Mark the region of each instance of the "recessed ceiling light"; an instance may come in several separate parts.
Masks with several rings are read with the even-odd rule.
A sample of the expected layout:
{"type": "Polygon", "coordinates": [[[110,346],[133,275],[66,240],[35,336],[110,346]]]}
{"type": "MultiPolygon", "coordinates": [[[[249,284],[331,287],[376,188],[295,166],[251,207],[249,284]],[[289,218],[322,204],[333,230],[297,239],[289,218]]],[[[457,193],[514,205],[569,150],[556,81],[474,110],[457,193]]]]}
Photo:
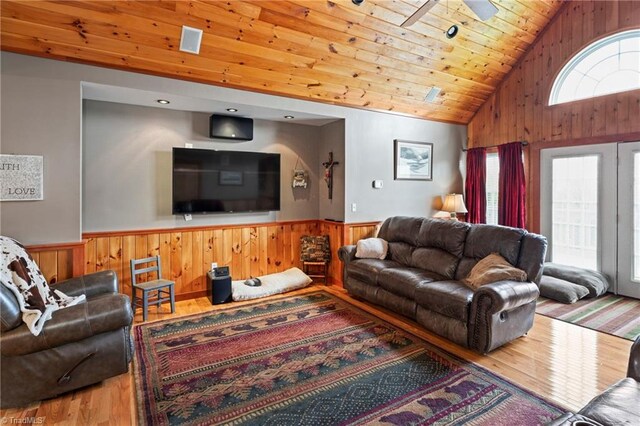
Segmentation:
{"type": "Polygon", "coordinates": [[[236,112],[239,110],[235,108],[227,108],[226,111],[231,112],[236,112]]]}
{"type": "Polygon", "coordinates": [[[284,118],[287,119],[294,119],[295,117],[291,115],[285,115],[284,118]]]}
{"type": "Polygon", "coordinates": [[[169,104],[170,102],[170,101],[163,99],[159,99],[155,102],[157,102],[161,104],[169,104]]]}
{"type": "Polygon", "coordinates": [[[446,37],[450,39],[454,38],[458,33],[458,29],[459,30],[457,25],[452,25],[446,32],[446,37]]]}

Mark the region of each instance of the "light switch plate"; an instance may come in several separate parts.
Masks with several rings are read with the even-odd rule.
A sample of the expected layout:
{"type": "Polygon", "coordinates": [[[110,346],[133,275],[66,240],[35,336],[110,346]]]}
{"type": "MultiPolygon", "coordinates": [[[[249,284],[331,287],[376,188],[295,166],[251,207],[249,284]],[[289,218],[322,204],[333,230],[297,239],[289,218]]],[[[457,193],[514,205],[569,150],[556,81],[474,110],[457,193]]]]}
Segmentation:
{"type": "Polygon", "coordinates": [[[356,203],[352,203],[351,206],[351,210],[352,212],[356,212],[357,210],[357,205],[356,203]]]}

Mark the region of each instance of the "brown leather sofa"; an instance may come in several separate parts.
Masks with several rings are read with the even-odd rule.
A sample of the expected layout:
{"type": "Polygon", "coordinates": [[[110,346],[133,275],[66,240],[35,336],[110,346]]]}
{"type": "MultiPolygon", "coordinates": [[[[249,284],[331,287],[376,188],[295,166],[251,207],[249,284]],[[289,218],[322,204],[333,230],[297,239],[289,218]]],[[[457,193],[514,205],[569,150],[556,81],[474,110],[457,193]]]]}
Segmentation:
{"type": "Polygon", "coordinates": [[[486,353],[527,333],[533,324],[536,300],[539,294],[538,285],[541,275],[547,244],[545,237],[520,229],[489,225],[472,225],[467,223],[447,220],[405,217],[391,217],[384,222],[378,234],[390,244],[387,259],[357,259],[355,245],[340,247],[338,254],[343,263],[343,284],[350,294],[385,307],[415,320],[425,328],[454,342],[482,353],[486,353]],[[530,282],[501,281],[485,285],[475,292],[461,282],[479,260],[494,252],[499,253],[513,265],[527,272],[530,282]]]}
{"type": "Polygon", "coordinates": [[[127,372],[133,351],[130,329],[133,317],[130,301],[126,295],[118,294],[118,282],[114,271],[104,271],[57,283],[55,288],[70,296],[85,294],[88,301],[55,312],[38,336],[34,336],[22,321],[19,305],[13,293],[4,285],[0,283],[0,316],[1,320],[0,355],[1,408],[23,406],[31,402],[53,397],[62,393],[95,383],[116,375],[127,372]]]}
{"type": "Polygon", "coordinates": [[[631,348],[627,374],[627,378],[622,379],[610,387],[604,392],[592,400],[576,414],[568,413],[548,425],[559,426],[580,425],[584,426],[593,425],[609,426],[614,425],[640,425],[640,336],[638,336],[631,348]]]}

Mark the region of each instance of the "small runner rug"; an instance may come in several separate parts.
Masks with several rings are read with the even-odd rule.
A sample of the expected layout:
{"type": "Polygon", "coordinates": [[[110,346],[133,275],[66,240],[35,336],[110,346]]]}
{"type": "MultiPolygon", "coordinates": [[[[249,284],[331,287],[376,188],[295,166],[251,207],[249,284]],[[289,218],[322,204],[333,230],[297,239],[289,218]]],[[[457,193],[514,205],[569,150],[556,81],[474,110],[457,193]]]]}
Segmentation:
{"type": "Polygon", "coordinates": [[[362,311],[350,304],[323,291],[136,326],[134,330],[136,350],[134,367],[140,423],[150,425],[240,424],[261,425],[346,425],[371,424],[394,425],[434,424],[532,425],[544,424],[562,414],[562,410],[537,396],[477,366],[447,353],[362,311]]]}
{"type": "Polygon", "coordinates": [[[640,300],[608,294],[594,299],[583,299],[573,304],[564,304],[545,298],[539,297],[536,308],[536,313],[595,330],[627,339],[634,340],[640,333],[640,300]]]}

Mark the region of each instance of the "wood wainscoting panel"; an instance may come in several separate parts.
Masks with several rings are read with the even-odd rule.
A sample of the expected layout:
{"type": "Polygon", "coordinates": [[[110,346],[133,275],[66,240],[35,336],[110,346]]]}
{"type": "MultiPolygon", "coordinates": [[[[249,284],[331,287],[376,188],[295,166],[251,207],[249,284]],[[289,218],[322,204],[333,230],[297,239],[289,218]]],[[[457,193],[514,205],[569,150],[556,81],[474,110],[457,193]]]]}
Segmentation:
{"type": "Polygon", "coordinates": [[[377,233],[377,228],[382,222],[379,221],[375,222],[366,222],[360,223],[348,224],[348,240],[347,244],[355,244],[362,239],[375,237],[377,233]]]}
{"type": "MultiPolygon", "coordinates": [[[[294,266],[301,268],[300,255],[300,238],[304,235],[318,235],[319,225],[317,220],[296,221],[256,224],[149,230],[84,233],[87,244],[83,247],[86,273],[109,269],[116,271],[119,279],[121,292],[131,296],[130,260],[159,255],[162,263],[162,277],[175,281],[176,299],[186,299],[203,296],[206,292],[206,273],[210,270],[212,262],[229,266],[234,280],[283,271],[294,266]]],[[[45,269],[51,277],[55,274],[50,270],[52,263],[45,255],[45,269]]],[[[152,273],[138,278],[141,282],[156,278],[152,273]]]]}
{"type": "MultiPolygon", "coordinates": [[[[342,265],[337,254],[339,248],[344,245],[357,243],[360,239],[374,237],[379,221],[348,224],[323,220],[302,220],[256,224],[166,229],[134,230],[84,233],[82,242],[27,246],[27,250],[37,263],[48,282],[55,283],[72,277],[104,270],[114,270],[119,280],[119,291],[131,296],[131,283],[130,260],[159,255],[162,263],[162,278],[175,281],[176,297],[181,300],[204,296],[206,292],[206,275],[214,261],[220,266],[229,265],[233,279],[243,279],[283,271],[292,267],[302,268],[300,257],[300,238],[305,235],[329,235],[332,258],[329,267],[328,284],[342,286],[342,265]]],[[[138,276],[139,283],[155,278],[155,274],[150,273],[138,276]]]]}
{"type": "Polygon", "coordinates": [[[49,244],[25,246],[26,249],[39,267],[47,282],[53,284],[73,277],[82,275],[84,272],[84,261],[85,245],[86,241],[71,243],[49,244]]]}

